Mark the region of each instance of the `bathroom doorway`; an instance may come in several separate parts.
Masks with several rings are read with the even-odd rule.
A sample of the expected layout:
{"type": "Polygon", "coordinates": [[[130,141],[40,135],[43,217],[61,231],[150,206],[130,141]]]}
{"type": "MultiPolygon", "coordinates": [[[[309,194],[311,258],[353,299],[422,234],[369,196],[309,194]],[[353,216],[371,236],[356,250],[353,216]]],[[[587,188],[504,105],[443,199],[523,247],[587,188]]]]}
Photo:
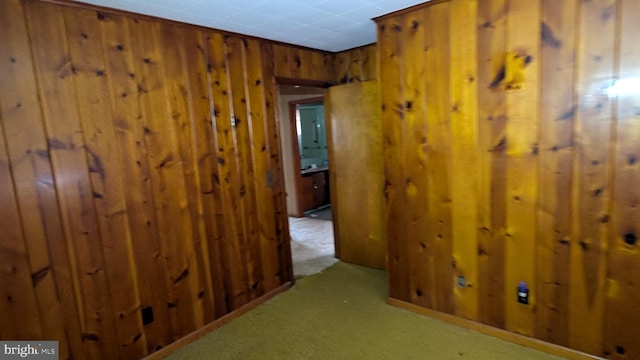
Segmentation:
{"type": "Polygon", "coordinates": [[[284,170],[294,275],[298,277],[311,275],[321,271],[336,262],[332,218],[331,214],[326,131],[324,108],[323,88],[285,85],[279,85],[279,98],[281,137],[284,170]]]}

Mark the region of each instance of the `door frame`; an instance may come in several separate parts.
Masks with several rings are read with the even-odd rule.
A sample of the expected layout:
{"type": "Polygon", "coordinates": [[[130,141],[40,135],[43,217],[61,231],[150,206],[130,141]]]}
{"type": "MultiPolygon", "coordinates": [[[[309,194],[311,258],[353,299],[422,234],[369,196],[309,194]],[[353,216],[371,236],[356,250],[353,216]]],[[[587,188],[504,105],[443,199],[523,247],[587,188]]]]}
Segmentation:
{"type": "Polygon", "coordinates": [[[289,108],[290,134],[294,161],[292,162],[294,177],[294,184],[296,195],[296,208],[293,212],[296,217],[303,217],[304,213],[302,203],[302,177],[300,163],[300,155],[298,138],[297,134],[296,117],[296,106],[298,105],[314,103],[320,103],[324,104],[324,96],[291,101],[288,104],[289,108]]]}

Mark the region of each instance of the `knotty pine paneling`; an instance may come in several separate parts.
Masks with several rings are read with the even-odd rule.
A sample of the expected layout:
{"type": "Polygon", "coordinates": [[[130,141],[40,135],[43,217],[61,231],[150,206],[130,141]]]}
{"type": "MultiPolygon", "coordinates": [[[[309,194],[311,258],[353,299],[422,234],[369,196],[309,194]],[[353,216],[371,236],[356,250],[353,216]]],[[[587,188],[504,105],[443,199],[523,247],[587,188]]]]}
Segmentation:
{"type": "Polygon", "coordinates": [[[276,111],[276,78],[334,82],[333,54],[263,41],[148,17],[74,4],[32,0],[9,0],[0,2],[0,194],[0,260],[0,316],[3,320],[0,339],[58,339],[61,359],[138,359],[154,352],[292,280],[292,273],[276,111]]]}
{"type": "Polygon", "coordinates": [[[288,46],[281,44],[271,44],[271,51],[273,54],[272,58],[274,62],[274,73],[277,78],[311,80],[328,84],[334,83],[334,59],[335,55],[331,53],[325,53],[304,48],[288,46]]]}
{"type": "Polygon", "coordinates": [[[607,94],[608,82],[614,79],[617,60],[616,37],[617,16],[616,1],[583,2],[578,11],[580,19],[578,27],[576,84],[577,109],[574,119],[574,147],[572,216],[573,214],[572,241],[570,245],[570,278],[571,290],[569,294],[569,347],[580,347],[587,352],[602,351],[607,270],[606,257],[611,235],[611,225],[608,217],[611,211],[613,186],[612,148],[616,141],[612,129],[614,122],[613,114],[614,99],[607,94]]]}
{"type": "MultiPolygon", "coordinates": [[[[638,162],[640,155],[640,97],[633,93],[637,86],[625,90],[632,93],[621,94],[614,109],[614,117],[613,132],[616,140],[612,144],[611,166],[613,170],[613,197],[611,207],[611,225],[606,255],[607,273],[604,312],[604,348],[614,359],[628,359],[640,355],[640,344],[633,335],[640,320],[640,311],[637,305],[640,301],[640,289],[637,285],[640,272],[640,251],[636,243],[640,227],[640,213],[637,208],[640,201],[640,193],[634,186],[640,182],[640,168],[638,162]]],[[[637,79],[640,72],[640,43],[636,40],[640,30],[640,25],[636,20],[634,14],[640,13],[640,2],[625,0],[617,4],[619,17],[617,28],[620,35],[616,74],[617,79],[637,79]]]]}
{"type": "Polygon", "coordinates": [[[377,48],[376,44],[369,45],[336,53],[334,56],[334,72],[335,76],[334,83],[343,84],[354,82],[362,82],[372,80],[376,80],[378,77],[377,48]]]}
{"type": "Polygon", "coordinates": [[[632,334],[637,333],[639,274],[637,270],[638,190],[634,188],[640,149],[637,124],[640,99],[637,85],[625,88],[636,81],[639,66],[637,38],[640,31],[631,14],[638,12],[637,2],[629,0],[568,1],[482,0],[451,0],[431,3],[377,19],[385,161],[390,297],[600,356],[623,359],[640,358],[640,350],[632,334]],[[529,304],[518,304],[516,287],[522,280],[530,286],[529,304]]]}
{"type": "Polygon", "coordinates": [[[380,84],[381,115],[383,138],[383,163],[385,174],[385,183],[384,192],[386,212],[388,253],[387,258],[387,267],[389,282],[389,297],[409,301],[411,290],[409,286],[410,264],[408,257],[410,242],[407,233],[406,216],[406,198],[403,186],[405,169],[402,161],[403,155],[403,125],[404,107],[403,100],[404,90],[402,85],[403,73],[400,63],[404,56],[402,42],[398,41],[398,33],[397,29],[401,29],[401,23],[402,17],[391,17],[378,24],[378,44],[380,63],[380,84]]]}
{"type": "MultiPolygon", "coordinates": [[[[478,260],[478,283],[486,285],[478,287],[478,307],[483,310],[478,315],[478,321],[500,328],[504,327],[505,318],[503,309],[505,305],[504,297],[495,295],[504,290],[504,255],[505,249],[504,238],[506,230],[505,222],[506,198],[506,150],[503,139],[506,126],[506,95],[504,91],[497,91],[491,86],[478,86],[478,138],[480,149],[491,149],[491,151],[480,151],[478,160],[480,164],[478,199],[480,224],[483,231],[479,232],[478,245],[482,252],[478,260]]],[[[477,37],[478,44],[477,55],[480,62],[485,62],[484,66],[479,66],[477,70],[478,84],[494,84],[497,75],[504,70],[504,60],[503,56],[506,52],[506,26],[507,4],[506,0],[491,0],[478,3],[478,23],[483,24],[478,30],[477,37]]]]}
{"type": "Polygon", "coordinates": [[[540,1],[509,1],[506,23],[506,46],[513,54],[507,56],[513,56],[515,64],[511,64],[507,67],[513,74],[513,80],[507,79],[506,104],[506,114],[507,118],[505,135],[506,143],[506,219],[505,266],[504,293],[506,297],[505,306],[505,329],[532,337],[535,332],[534,305],[537,299],[537,291],[531,291],[529,305],[525,306],[509,299],[517,298],[517,282],[525,281],[533,290],[537,288],[535,272],[537,271],[535,256],[523,256],[523,254],[535,254],[537,242],[536,224],[539,182],[539,109],[541,105],[539,98],[540,63],[534,60],[540,58],[540,33],[528,30],[540,28],[540,1]]]}
{"type": "Polygon", "coordinates": [[[569,296],[569,277],[570,249],[567,243],[571,238],[573,153],[573,133],[574,119],[571,115],[574,110],[575,84],[573,60],[576,53],[576,22],[578,1],[567,1],[559,2],[546,0],[542,2],[541,22],[542,44],[541,53],[544,60],[541,65],[540,92],[540,100],[545,105],[540,108],[539,159],[539,183],[537,239],[538,243],[537,258],[538,303],[543,305],[537,308],[536,323],[536,334],[540,339],[567,346],[569,333],[566,318],[570,307],[569,296]],[[558,114],[569,114],[563,121],[558,121],[558,114]]]}
{"type": "Polygon", "coordinates": [[[477,42],[476,25],[471,21],[467,21],[477,12],[478,0],[438,4],[437,6],[451,6],[450,13],[458,15],[450,17],[450,29],[455,30],[450,32],[450,60],[451,66],[449,74],[450,91],[448,97],[445,93],[443,98],[448,98],[451,109],[451,147],[450,151],[451,191],[452,232],[450,240],[452,244],[452,266],[456,277],[465,277],[462,286],[453,286],[454,302],[453,311],[455,315],[474,320],[478,319],[478,290],[480,286],[477,281],[478,241],[478,197],[476,196],[479,185],[480,171],[478,157],[478,133],[477,114],[479,101],[475,81],[477,74],[477,62],[467,60],[477,58],[477,46],[467,46],[477,42]],[[456,241],[456,239],[466,239],[463,241],[456,241]]]}
{"type": "Polygon", "coordinates": [[[0,7],[3,17],[0,27],[5,39],[0,45],[0,57],[4,59],[0,71],[3,84],[0,88],[0,101],[3,139],[2,160],[3,184],[1,213],[3,234],[2,249],[3,262],[1,298],[3,319],[7,320],[1,331],[2,338],[60,338],[60,354],[68,354],[71,349],[76,352],[83,351],[80,337],[72,339],[66,337],[65,332],[70,330],[79,335],[77,306],[72,288],[61,291],[54,286],[58,282],[71,283],[70,265],[65,246],[50,161],[35,80],[26,27],[23,8],[8,2],[1,2],[0,7]],[[23,218],[18,215],[18,211],[39,215],[23,218]],[[15,318],[19,314],[24,314],[24,318],[15,318]]]}

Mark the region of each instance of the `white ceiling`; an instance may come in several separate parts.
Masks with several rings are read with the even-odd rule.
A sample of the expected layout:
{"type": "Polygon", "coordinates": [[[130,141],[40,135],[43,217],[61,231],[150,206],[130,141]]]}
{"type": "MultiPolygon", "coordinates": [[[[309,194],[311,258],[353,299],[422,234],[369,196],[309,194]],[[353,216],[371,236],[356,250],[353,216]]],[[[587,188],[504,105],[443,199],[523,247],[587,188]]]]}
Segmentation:
{"type": "Polygon", "coordinates": [[[334,52],[348,49],[376,42],[376,28],[371,18],[409,7],[426,1],[424,0],[78,0],[82,2],[213,28],[334,52]]]}

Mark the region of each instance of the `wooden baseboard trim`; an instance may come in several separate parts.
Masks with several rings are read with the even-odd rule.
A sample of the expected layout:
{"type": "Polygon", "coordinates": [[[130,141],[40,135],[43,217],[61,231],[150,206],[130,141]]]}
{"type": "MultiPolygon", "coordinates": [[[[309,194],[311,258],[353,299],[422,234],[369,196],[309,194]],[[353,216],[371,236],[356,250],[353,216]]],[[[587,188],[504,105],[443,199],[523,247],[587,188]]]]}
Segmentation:
{"type": "Polygon", "coordinates": [[[606,360],[603,358],[588,354],[575,350],[518,334],[452,315],[429,309],[400,300],[389,297],[386,302],[390,305],[401,308],[439,320],[472,330],[507,341],[571,360],[606,360]]]}
{"type": "Polygon", "coordinates": [[[159,350],[145,357],[144,360],[159,360],[165,358],[180,348],[199,339],[209,333],[219,328],[260,305],[271,299],[277,295],[289,289],[294,284],[293,280],[260,297],[222,317],[187,335],[159,350]]]}

